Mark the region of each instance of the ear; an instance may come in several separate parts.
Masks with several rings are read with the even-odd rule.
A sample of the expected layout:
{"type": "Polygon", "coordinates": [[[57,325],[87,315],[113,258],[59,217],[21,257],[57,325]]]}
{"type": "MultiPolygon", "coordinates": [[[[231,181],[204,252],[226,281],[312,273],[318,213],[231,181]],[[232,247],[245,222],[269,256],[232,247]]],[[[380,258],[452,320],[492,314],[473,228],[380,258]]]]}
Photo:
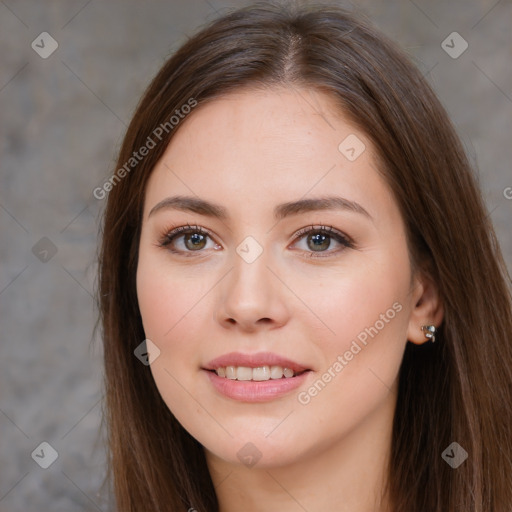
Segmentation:
{"type": "Polygon", "coordinates": [[[413,306],[410,317],[407,334],[408,341],[418,345],[422,344],[429,340],[425,335],[421,328],[424,325],[433,325],[438,329],[443,319],[444,311],[442,303],[439,296],[439,291],[434,281],[424,273],[419,272],[414,279],[412,291],[413,297],[413,306]]]}

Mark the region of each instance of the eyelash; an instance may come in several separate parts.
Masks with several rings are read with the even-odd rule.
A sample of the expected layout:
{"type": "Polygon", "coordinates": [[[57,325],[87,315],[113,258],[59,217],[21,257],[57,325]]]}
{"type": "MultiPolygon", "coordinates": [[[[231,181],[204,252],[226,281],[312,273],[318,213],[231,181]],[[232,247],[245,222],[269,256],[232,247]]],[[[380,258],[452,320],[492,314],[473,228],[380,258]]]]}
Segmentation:
{"type": "MultiPolygon", "coordinates": [[[[319,225],[321,226],[310,225],[300,230],[294,234],[294,239],[301,239],[305,236],[311,234],[326,234],[331,238],[332,238],[345,248],[354,248],[354,243],[352,239],[337,230],[332,226],[319,225]]],[[[344,250],[342,248],[335,251],[309,251],[310,257],[315,258],[329,257],[344,250]]]]}
{"type": "MultiPolygon", "coordinates": [[[[158,246],[167,248],[170,252],[188,257],[196,257],[195,251],[180,251],[168,247],[179,237],[186,234],[200,234],[208,237],[213,240],[211,233],[207,230],[199,226],[187,224],[188,225],[168,229],[163,237],[159,241],[158,246]]],[[[300,239],[309,234],[326,234],[346,248],[354,248],[354,243],[351,238],[338,231],[333,226],[317,225],[310,225],[300,230],[294,234],[294,239],[300,239]]],[[[315,258],[329,257],[344,250],[340,249],[336,251],[309,251],[310,257],[315,258]]]]}
{"type": "Polygon", "coordinates": [[[171,253],[182,255],[186,257],[193,257],[198,256],[192,251],[185,251],[185,252],[176,250],[169,247],[179,235],[189,234],[194,233],[203,235],[212,238],[211,233],[207,230],[199,226],[187,224],[186,226],[182,226],[174,228],[167,229],[164,235],[159,242],[159,246],[167,248],[171,253]]]}

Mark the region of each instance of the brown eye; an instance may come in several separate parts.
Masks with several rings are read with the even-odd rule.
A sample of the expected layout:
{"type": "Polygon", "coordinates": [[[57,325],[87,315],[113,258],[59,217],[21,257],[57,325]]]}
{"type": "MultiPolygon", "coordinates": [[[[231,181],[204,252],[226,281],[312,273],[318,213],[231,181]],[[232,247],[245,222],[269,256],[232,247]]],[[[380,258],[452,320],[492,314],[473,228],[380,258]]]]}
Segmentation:
{"type": "Polygon", "coordinates": [[[185,246],[192,251],[197,250],[204,248],[206,244],[207,236],[199,233],[188,234],[184,235],[185,246]]]}
{"type": "Polygon", "coordinates": [[[298,240],[294,245],[298,245],[304,238],[305,242],[305,247],[297,247],[301,250],[309,254],[310,257],[323,257],[332,256],[340,252],[345,248],[354,248],[353,241],[347,236],[336,230],[330,226],[311,226],[301,230],[295,235],[298,240]],[[334,250],[328,250],[335,244],[342,247],[334,250]]]}
{"type": "Polygon", "coordinates": [[[174,254],[193,257],[194,253],[200,254],[207,251],[202,250],[207,249],[209,240],[213,245],[213,249],[219,250],[221,247],[214,242],[208,231],[198,226],[193,226],[187,225],[173,229],[166,233],[160,241],[159,245],[165,248],[174,254]]]}
{"type": "Polygon", "coordinates": [[[307,236],[307,243],[309,248],[314,251],[323,251],[329,248],[331,244],[331,237],[328,235],[320,233],[315,234],[311,234],[307,236]]]}

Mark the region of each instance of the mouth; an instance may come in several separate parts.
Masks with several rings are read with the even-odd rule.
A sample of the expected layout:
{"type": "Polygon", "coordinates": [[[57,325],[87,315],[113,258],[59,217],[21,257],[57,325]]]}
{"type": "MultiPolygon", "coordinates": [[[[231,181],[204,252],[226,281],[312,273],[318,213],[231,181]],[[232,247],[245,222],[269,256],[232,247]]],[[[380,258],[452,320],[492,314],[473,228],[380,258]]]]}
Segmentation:
{"type": "Polygon", "coordinates": [[[313,370],[291,360],[269,352],[253,354],[231,353],[215,359],[202,368],[216,391],[228,398],[243,402],[266,402],[283,396],[305,383],[308,376],[313,370]]]}
{"type": "Polygon", "coordinates": [[[262,352],[251,354],[247,354],[236,352],[232,352],[216,358],[202,368],[208,371],[214,371],[219,377],[234,380],[246,381],[250,380],[259,381],[264,381],[272,379],[291,378],[311,369],[292,360],[270,352],[262,352]]]}
{"type": "MultiPolygon", "coordinates": [[[[263,381],[230,379],[226,377],[220,377],[215,370],[203,370],[214,390],[224,397],[240,402],[252,403],[263,402],[268,402],[286,396],[298,387],[307,383],[307,379],[311,371],[307,370],[302,371],[296,375],[288,377],[283,376],[276,379],[269,378],[263,381]]],[[[258,368],[248,368],[253,372],[258,368]]]]}
{"type": "Polygon", "coordinates": [[[207,370],[213,372],[219,377],[232,380],[245,381],[258,381],[258,382],[271,380],[286,379],[292,378],[301,375],[309,370],[294,371],[293,369],[276,365],[266,365],[257,367],[239,366],[231,366],[219,367],[213,370],[207,370]]]}

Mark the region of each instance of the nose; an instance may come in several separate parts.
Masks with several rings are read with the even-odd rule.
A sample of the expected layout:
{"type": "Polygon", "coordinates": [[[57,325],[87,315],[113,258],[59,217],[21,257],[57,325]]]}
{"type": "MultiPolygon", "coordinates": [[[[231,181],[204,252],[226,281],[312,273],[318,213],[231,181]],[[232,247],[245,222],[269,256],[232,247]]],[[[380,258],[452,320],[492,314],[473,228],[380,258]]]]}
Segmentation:
{"type": "Polygon", "coordinates": [[[215,320],[225,328],[249,332],[261,330],[271,330],[285,325],[289,318],[289,304],[285,286],[276,276],[276,270],[269,268],[265,252],[261,256],[251,263],[244,261],[238,254],[234,254],[234,267],[220,284],[214,314],[215,320]]]}

